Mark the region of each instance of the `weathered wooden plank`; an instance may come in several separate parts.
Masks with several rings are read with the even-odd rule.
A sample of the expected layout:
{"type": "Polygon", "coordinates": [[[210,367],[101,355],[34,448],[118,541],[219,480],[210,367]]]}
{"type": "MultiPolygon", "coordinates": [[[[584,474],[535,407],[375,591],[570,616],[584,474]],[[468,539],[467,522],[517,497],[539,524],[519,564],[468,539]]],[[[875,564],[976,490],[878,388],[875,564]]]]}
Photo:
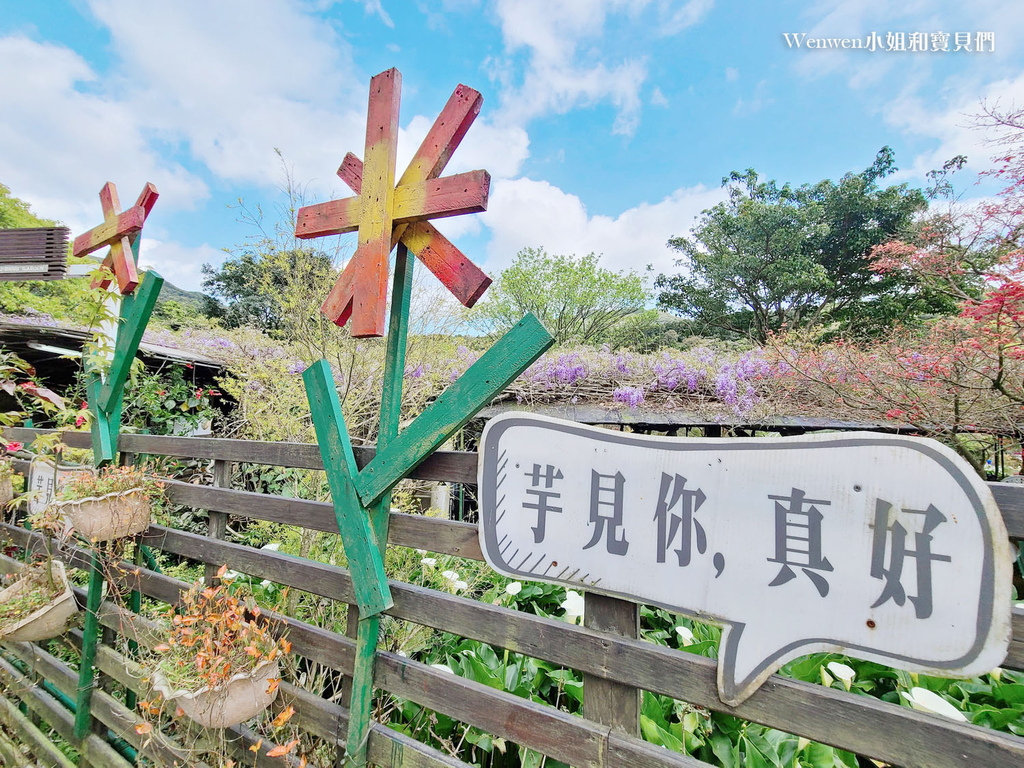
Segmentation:
{"type": "Polygon", "coordinates": [[[10,768],[34,768],[29,763],[29,755],[25,752],[21,743],[17,744],[4,732],[0,731],[0,765],[7,766],[10,768]]]}
{"type": "Polygon", "coordinates": [[[488,288],[492,281],[486,274],[429,222],[418,222],[407,226],[402,236],[403,241],[415,255],[465,307],[472,307],[488,288]]]}
{"type": "Polygon", "coordinates": [[[21,675],[9,662],[0,657],[0,681],[9,687],[11,693],[23,702],[63,738],[78,749],[83,759],[93,766],[104,766],[104,768],[131,768],[130,764],[108,744],[94,734],[89,734],[83,741],[76,740],[73,734],[73,715],[61,704],[41,690],[34,681],[21,675]]]}
{"type": "Polygon", "coordinates": [[[389,255],[392,247],[393,211],[401,82],[401,74],[394,67],[371,78],[364,158],[363,185],[361,197],[363,204],[360,218],[357,250],[345,270],[354,270],[353,279],[354,293],[352,304],[351,332],[354,337],[383,336],[385,328],[389,255]]]}
{"type": "MultiPolygon", "coordinates": [[[[635,687],[606,679],[602,675],[584,674],[584,713],[587,718],[636,737],[640,736],[640,701],[641,691],[635,687]]],[[[634,603],[588,592],[585,597],[584,625],[589,628],[634,639],[639,636],[639,606],[634,603]]]]}
{"type": "Polygon", "coordinates": [[[1003,666],[1011,669],[1024,670],[1024,618],[1015,612],[1013,619],[1013,628],[1014,636],[1011,640],[1006,659],[1003,664],[1003,666]]]}
{"type": "Polygon", "coordinates": [[[307,239],[357,231],[362,213],[362,204],[359,197],[334,200],[302,207],[297,211],[296,238],[307,239]]]}
{"type": "MultiPolygon", "coordinates": [[[[298,526],[329,533],[338,533],[333,507],[328,503],[243,491],[222,489],[170,480],[165,482],[167,495],[174,503],[245,517],[298,526]]],[[[476,526],[466,523],[392,512],[389,530],[389,543],[479,560],[483,559],[479,544],[476,526]]]]}
{"type": "Polygon", "coordinates": [[[371,504],[379,499],[470,419],[554,343],[553,337],[532,314],[527,314],[433,402],[382,452],[378,452],[366,467],[362,469],[356,481],[359,494],[365,504],[371,504]]]}
{"type": "Polygon", "coordinates": [[[0,722],[28,744],[32,753],[36,758],[52,768],[75,768],[73,763],[9,700],[5,697],[0,696],[0,722]]]}
{"type": "Polygon", "coordinates": [[[986,484],[992,492],[1002,516],[1010,538],[1014,540],[1024,541],[1024,485],[1015,485],[1007,483],[988,482],[986,484]]]}
{"type": "MultiPolygon", "coordinates": [[[[524,699],[389,653],[381,652],[377,657],[376,674],[381,686],[397,695],[410,698],[429,708],[517,743],[522,744],[574,766],[597,768],[613,764],[609,762],[610,729],[568,713],[524,699]]],[[[634,765],[633,759],[649,758],[650,752],[637,740],[620,737],[617,747],[624,760],[618,765],[634,765]]],[[[707,764],[684,755],[662,750],[659,766],[685,766],[696,768],[707,764]]]]}
{"type": "MultiPolygon", "coordinates": [[[[953,757],[964,749],[982,766],[987,758],[1011,760],[1024,756],[1024,741],[973,726],[957,726],[932,716],[865,697],[775,676],[757,693],[738,707],[726,707],[717,696],[715,660],[636,640],[631,640],[394,581],[390,585],[395,604],[388,613],[397,617],[616,681],[730,714],[896,764],[942,766],[969,765],[953,757]],[[892,737],[883,741],[872,734],[885,732],[892,737]]],[[[309,564],[275,553],[247,554],[241,546],[208,541],[208,546],[223,548],[215,554],[240,571],[267,578],[340,601],[352,600],[351,583],[342,570],[321,564],[309,564]]],[[[164,542],[172,552],[199,549],[181,532],[167,532],[164,542]]],[[[1024,627],[1024,611],[1015,608],[1014,625],[1024,627]]]]}
{"type": "MultiPolygon", "coordinates": [[[[213,538],[222,539],[226,536],[228,517],[225,513],[213,510],[207,510],[208,520],[208,526],[207,535],[213,538]]],[[[219,488],[230,488],[231,483],[232,463],[222,460],[215,460],[213,471],[213,486],[219,488]]],[[[219,565],[215,563],[207,563],[204,572],[204,578],[207,584],[212,585],[216,582],[216,575],[219,565]]]]}
{"type": "MultiPolygon", "coordinates": [[[[264,442],[240,440],[121,434],[117,443],[121,451],[209,459],[221,459],[246,463],[314,469],[324,469],[317,446],[313,444],[264,442]]],[[[409,474],[409,478],[471,484],[476,484],[477,453],[436,451],[409,474]]],[[[1024,541],[1024,486],[990,482],[986,486],[992,491],[1011,539],[1024,541]]],[[[7,438],[30,444],[34,437],[54,431],[11,427],[2,431],[7,438]]],[[[89,432],[65,432],[65,443],[74,448],[91,448],[89,432]]],[[[359,468],[366,466],[376,456],[373,446],[353,446],[359,468]]]]}
{"type": "Polygon", "coordinates": [[[428,550],[434,552],[478,560],[483,559],[476,525],[469,523],[430,518],[419,515],[392,513],[389,540],[390,544],[428,550]]]}
{"type": "Polygon", "coordinates": [[[444,169],[453,153],[480,112],[483,99],[479,92],[460,83],[456,88],[432,125],[406,170],[399,181],[399,185],[437,177],[444,169]]]}
{"type": "MultiPolygon", "coordinates": [[[[318,446],[310,443],[265,442],[230,439],[196,438],[131,434],[121,434],[118,444],[120,450],[136,453],[229,461],[243,463],[323,470],[323,465],[318,446]]],[[[475,484],[477,468],[476,452],[437,451],[421,463],[409,477],[417,479],[475,484]]],[[[37,436],[55,431],[20,428],[6,428],[3,433],[7,438],[29,444],[37,436]]],[[[63,433],[65,443],[70,447],[86,449],[91,447],[89,433],[84,431],[68,431],[63,433]]],[[[374,446],[353,446],[358,467],[362,468],[374,457],[374,446]]]]}

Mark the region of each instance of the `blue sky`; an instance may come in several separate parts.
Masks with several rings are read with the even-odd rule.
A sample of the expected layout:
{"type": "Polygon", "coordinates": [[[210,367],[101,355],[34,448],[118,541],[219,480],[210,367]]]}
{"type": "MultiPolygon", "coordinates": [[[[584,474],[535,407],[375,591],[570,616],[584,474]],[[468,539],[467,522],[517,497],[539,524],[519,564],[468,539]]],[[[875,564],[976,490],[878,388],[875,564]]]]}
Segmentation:
{"type": "Polygon", "coordinates": [[[369,77],[394,65],[403,73],[399,173],[456,84],[463,82],[484,94],[483,110],[446,172],[485,168],[493,177],[487,213],[441,221],[437,226],[489,272],[497,271],[524,246],[544,246],[554,253],[603,253],[603,264],[615,269],[673,269],[667,238],[686,233],[699,213],[722,198],[721,177],[748,167],[785,182],[812,182],[866,167],[883,144],[895,148],[900,180],[923,185],[925,172],[955,154],[967,154],[972,172],[985,168],[993,151],[968,121],[981,101],[1024,104],[1024,10],[1018,0],[964,2],[867,0],[759,3],[718,0],[438,0],[249,1],[0,0],[0,179],[39,214],[64,221],[77,234],[101,221],[97,192],[107,179],[117,183],[123,204],[131,204],[146,180],[156,184],[162,196],[146,226],[142,259],[180,287],[199,288],[203,262],[216,263],[253,232],[231,207],[240,198],[273,214],[284,178],[276,148],[312,201],[349,194],[333,173],[348,150],[362,156],[369,77]],[[782,33],[806,33],[811,37],[861,38],[875,33],[949,33],[949,52],[794,49],[782,33]],[[952,51],[958,33],[994,32],[994,52],[952,51]]]}

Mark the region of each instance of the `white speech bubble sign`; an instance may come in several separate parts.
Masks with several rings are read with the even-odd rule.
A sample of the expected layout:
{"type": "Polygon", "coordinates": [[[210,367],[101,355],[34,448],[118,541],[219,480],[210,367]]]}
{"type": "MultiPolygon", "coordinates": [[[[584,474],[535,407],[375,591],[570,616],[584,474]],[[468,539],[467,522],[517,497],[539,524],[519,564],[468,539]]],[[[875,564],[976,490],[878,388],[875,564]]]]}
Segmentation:
{"type": "Polygon", "coordinates": [[[28,511],[31,516],[41,513],[54,499],[57,491],[73,478],[83,472],[91,473],[92,469],[88,467],[60,466],[55,473],[54,465],[51,461],[37,457],[31,461],[26,491],[29,495],[28,511]]]}
{"type": "Polygon", "coordinates": [[[488,422],[479,448],[480,543],[491,568],[511,578],[552,582],[662,607],[723,626],[718,669],[719,696],[729,706],[745,701],[776,669],[797,656],[820,651],[841,652],[904,669],[945,676],[975,676],[992,670],[1004,660],[1010,637],[1012,550],[992,493],[963,459],[935,440],[870,433],[826,434],[786,438],[660,438],[622,433],[534,415],[506,414],[488,422]]]}

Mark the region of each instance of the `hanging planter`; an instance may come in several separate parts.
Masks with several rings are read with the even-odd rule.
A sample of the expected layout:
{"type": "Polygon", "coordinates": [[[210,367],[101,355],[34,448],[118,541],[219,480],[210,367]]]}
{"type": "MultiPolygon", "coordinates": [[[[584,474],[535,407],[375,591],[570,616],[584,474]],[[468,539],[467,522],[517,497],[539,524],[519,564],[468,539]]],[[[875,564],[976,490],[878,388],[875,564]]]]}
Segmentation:
{"type": "MultiPolygon", "coordinates": [[[[155,664],[150,674],[154,690],[201,726],[209,728],[226,728],[246,722],[270,706],[277,697],[281,673],[281,657],[290,652],[290,643],[285,639],[275,637],[252,596],[243,590],[229,589],[229,582],[225,581],[218,586],[208,587],[201,581],[182,595],[170,618],[171,625],[165,641],[155,646],[155,664]]],[[[218,576],[223,578],[227,568],[222,568],[218,576]]]]}
{"type": "Polygon", "coordinates": [[[52,561],[27,567],[16,579],[12,585],[0,591],[0,640],[12,642],[34,642],[48,639],[58,636],[64,632],[71,617],[77,612],[78,608],[62,562],[52,561]],[[48,579],[47,567],[50,575],[48,579]]]}
{"type": "Polygon", "coordinates": [[[141,470],[129,467],[118,467],[101,470],[96,476],[84,475],[72,479],[60,491],[54,505],[64,522],[65,528],[72,530],[87,541],[103,542],[135,535],[145,530],[150,524],[154,500],[162,497],[163,483],[145,475],[141,470]]]}
{"type": "Polygon", "coordinates": [[[81,537],[90,541],[107,541],[134,535],[148,528],[151,517],[151,501],[143,488],[135,488],[124,491],[105,494],[101,496],[56,502],[67,527],[72,529],[81,537]]]}
{"type": "Polygon", "coordinates": [[[244,723],[269,707],[278,695],[277,681],[281,678],[278,660],[261,662],[252,672],[236,674],[223,684],[215,687],[206,686],[196,691],[173,690],[166,678],[158,672],[154,678],[154,689],[166,699],[181,708],[184,714],[203,727],[212,728],[226,728],[244,723]]]}

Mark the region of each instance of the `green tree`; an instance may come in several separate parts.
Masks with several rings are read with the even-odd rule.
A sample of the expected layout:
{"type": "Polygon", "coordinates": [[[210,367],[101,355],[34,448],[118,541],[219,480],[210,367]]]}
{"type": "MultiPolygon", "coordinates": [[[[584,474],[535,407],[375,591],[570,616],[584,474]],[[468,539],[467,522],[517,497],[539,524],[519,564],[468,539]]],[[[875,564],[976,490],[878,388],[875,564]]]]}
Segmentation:
{"type": "Polygon", "coordinates": [[[219,308],[213,300],[203,310],[212,316],[219,316],[223,324],[229,328],[251,325],[270,332],[281,331],[286,321],[287,297],[290,288],[297,283],[321,287],[332,283],[336,273],[328,255],[306,248],[294,248],[282,251],[269,246],[266,250],[252,247],[229,258],[218,268],[203,265],[204,289],[224,303],[219,308]]]}
{"type": "Polygon", "coordinates": [[[542,248],[525,248],[517,254],[511,266],[501,272],[473,314],[478,324],[488,331],[503,331],[516,323],[528,312],[532,312],[547,328],[559,343],[573,341],[591,343],[602,340],[609,330],[620,321],[643,310],[647,297],[643,278],[630,271],[614,272],[598,266],[599,256],[592,253],[582,257],[571,255],[550,255],[542,248]]]}
{"type": "Polygon", "coordinates": [[[12,195],[8,187],[0,183],[0,229],[42,227],[56,226],[56,222],[41,218],[32,213],[29,204],[12,195]]]}
{"type": "Polygon", "coordinates": [[[912,230],[915,215],[926,208],[925,194],[904,184],[883,187],[879,182],[897,170],[891,149],[883,147],[870,167],[859,173],[847,173],[837,183],[831,180],[795,187],[762,180],[753,169],[733,173],[722,182],[729,189],[729,200],[703,212],[691,236],[670,238],[669,245],[683,255],[677,262],[684,272],[658,276],[659,305],[693,321],[706,331],[750,336],[761,342],[776,329],[831,325],[848,333],[873,334],[926,312],[951,310],[949,303],[902,275],[879,275],[871,269],[872,248],[912,230]]]}

